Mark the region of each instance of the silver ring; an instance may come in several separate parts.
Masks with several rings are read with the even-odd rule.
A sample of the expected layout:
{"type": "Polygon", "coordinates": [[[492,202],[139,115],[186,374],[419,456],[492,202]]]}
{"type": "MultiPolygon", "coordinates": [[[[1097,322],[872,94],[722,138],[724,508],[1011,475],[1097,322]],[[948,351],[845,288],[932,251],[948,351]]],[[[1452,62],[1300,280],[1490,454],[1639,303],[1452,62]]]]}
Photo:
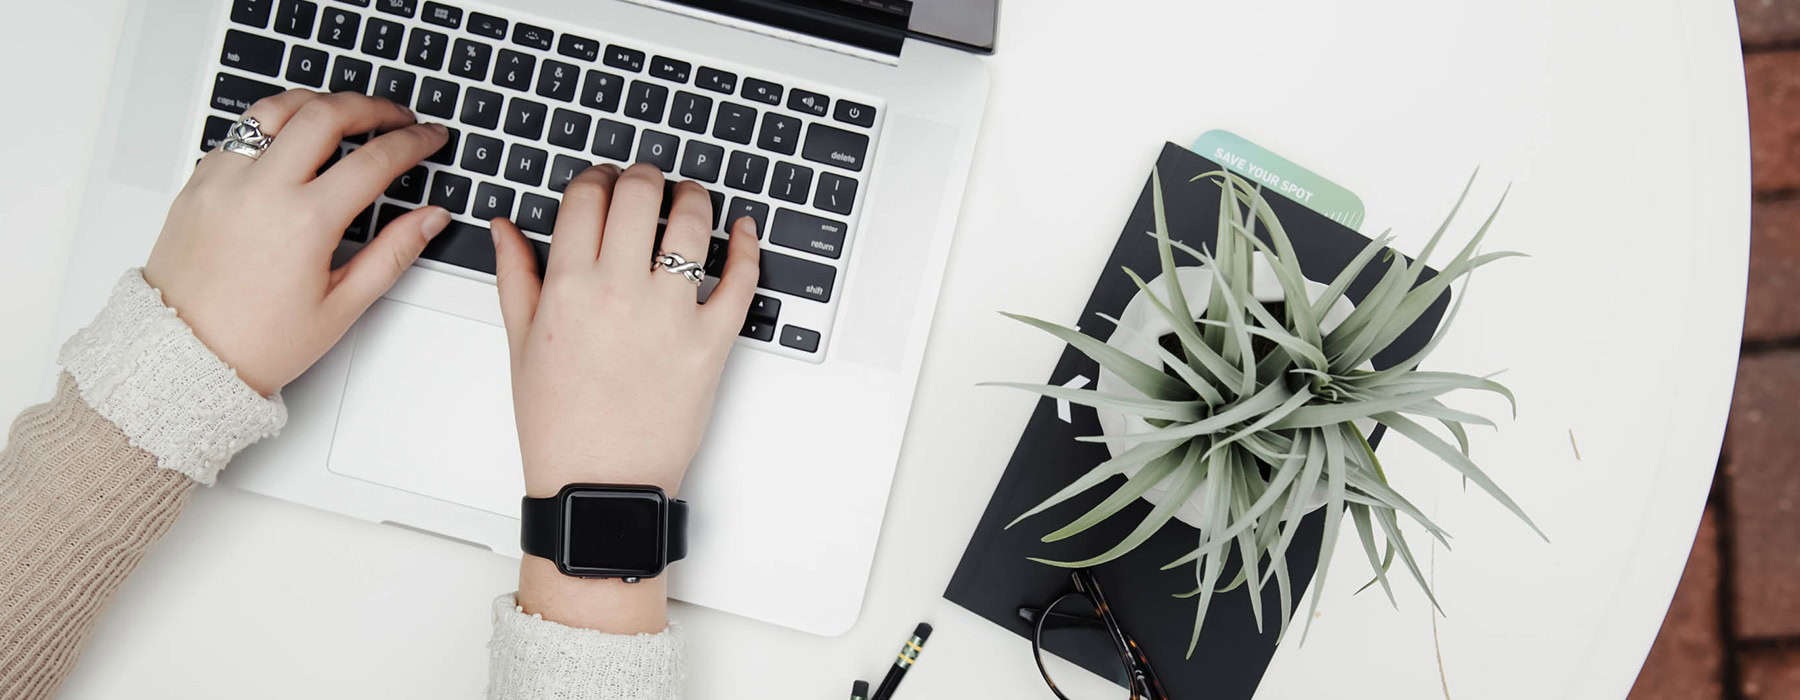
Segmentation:
{"type": "Polygon", "coordinates": [[[697,286],[701,284],[705,275],[703,265],[687,259],[678,253],[660,251],[653,257],[651,269],[655,270],[659,268],[667,272],[683,276],[687,281],[697,286]]]}
{"type": "Polygon", "coordinates": [[[248,157],[253,160],[258,159],[272,143],[273,137],[262,132],[260,122],[254,117],[245,116],[233,124],[219,144],[220,149],[248,157]]]}

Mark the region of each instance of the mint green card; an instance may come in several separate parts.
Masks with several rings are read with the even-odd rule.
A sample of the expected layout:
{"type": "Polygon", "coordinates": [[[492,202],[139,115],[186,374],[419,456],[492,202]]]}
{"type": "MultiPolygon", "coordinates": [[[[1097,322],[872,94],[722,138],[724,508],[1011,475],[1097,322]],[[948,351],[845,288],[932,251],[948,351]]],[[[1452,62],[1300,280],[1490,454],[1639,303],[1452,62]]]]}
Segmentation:
{"type": "Polygon", "coordinates": [[[1359,229],[1364,219],[1364,205],[1357,195],[1303,167],[1228,131],[1215,129],[1204,133],[1193,142],[1191,150],[1272,191],[1280,193],[1353,230],[1359,229]]]}

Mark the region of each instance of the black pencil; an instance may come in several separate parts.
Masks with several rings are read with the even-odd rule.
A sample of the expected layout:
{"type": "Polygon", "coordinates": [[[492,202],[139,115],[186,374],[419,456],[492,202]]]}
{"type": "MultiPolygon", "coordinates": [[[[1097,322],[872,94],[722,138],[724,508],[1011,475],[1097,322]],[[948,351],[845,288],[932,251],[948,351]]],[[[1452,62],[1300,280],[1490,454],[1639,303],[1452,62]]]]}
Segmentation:
{"type": "Polygon", "coordinates": [[[855,680],[853,686],[851,700],[870,700],[868,693],[869,689],[869,685],[866,681],[860,680],[855,680]]]}
{"type": "Polygon", "coordinates": [[[871,700],[889,700],[909,668],[916,663],[925,643],[932,631],[932,627],[926,623],[920,623],[915,629],[913,635],[901,649],[893,666],[888,672],[871,700]]]}

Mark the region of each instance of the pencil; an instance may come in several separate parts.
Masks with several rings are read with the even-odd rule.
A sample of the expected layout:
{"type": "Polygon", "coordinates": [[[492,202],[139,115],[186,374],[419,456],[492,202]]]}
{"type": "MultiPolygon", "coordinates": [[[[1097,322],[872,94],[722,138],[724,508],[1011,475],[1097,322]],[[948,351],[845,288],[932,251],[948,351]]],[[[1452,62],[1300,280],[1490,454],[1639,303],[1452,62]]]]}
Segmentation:
{"type": "Polygon", "coordinates": [[[933,630],[930,624],[920,623],[900,651],[895,662],[885,677],[871,700],[889,700],[909,668],[916,663],[925,643],[933,630]]]}
{"type": "Polygon", "coordinates": [[[853,686],[851,700],[870,700],[869,695],[869,685],[867,681],[859,680],[855,680],[853,686]]]}

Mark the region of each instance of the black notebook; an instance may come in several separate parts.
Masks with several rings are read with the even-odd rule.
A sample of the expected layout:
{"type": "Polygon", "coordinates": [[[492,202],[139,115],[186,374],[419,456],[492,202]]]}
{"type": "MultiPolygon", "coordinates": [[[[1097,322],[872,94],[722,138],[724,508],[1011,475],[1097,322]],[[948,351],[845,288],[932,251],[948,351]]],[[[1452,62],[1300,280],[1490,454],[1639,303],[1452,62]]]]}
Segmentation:
{"type": "MultiPolygon", "coordinates": [[[[1101,434],[1095,411],[1074,405],[1065,423],[1051,399],[1040,399],[946,591],[946,598],[1020,635],[1017,657],[1028,663],[1030,626],[1017,615],[1020,606],[1043,606],[1070,588],[1068,570],[1027,561],[1030,556],[1076,561],[1103,552],[1124,538],[1151,508],[1142,500],[1080,535],[1050,545],[1039,538],[1091,508],[1124,481],[1122,476],[1007,530],[1004,526],[1110,456],[1104,444],[1075,442],[1074,437],[1101,434]]],[[[1246,587],[1214,596],[1194,657],[1184,659],[1195,618],[1195,601],[1172,597],[1195,588],[1191,568],[1161,572],[1160,567],[1193,549],[1198,533],[1176,520],[1134,551],[1094,570],[1121,624],[1140,643],[1173,699],[1249,700],[1273,656],[1279,632],[1279,597],[1273,584],[1263,590],[1264,628],[1256,629],[1246,587]]],[[[1076,324],[1103,340],[1112,328],[1096,314],[1118,315],[1138,289],[1119,269],[1127,266],[1148,280],[1160,274],[1154,232],[1151,188],[1148,179],[1076,324]]],[[[1171,142],[1164,147],[1156,165],[1164,190],[1165,214],[1171,237],[1198,249],[1215,249],[1220,187],[1213,179],[1190,180],[1221,166],[1171,142]]],[[[1370,239],[1267,189],[1264,194],[1292,240],[1305,277],[1328,284],[1370,239]]],[[[1316,567],[1324,514],[1316,513],[1306,519],[1287,555],[1297,605],[1316,567]]],[[[1413,355],[1427,344],[1450,303],[1448,293],[1372,363],[1378,369],[1413,355]]],[[[1066,348],[1047,381],[1056,385],[1098,376],[1098,364],[1072,348],[1066,348]]],[[[1099,672],[1099,663],[1119,664],[1109,645],[1097,643],[1096,648],[1058,650],[1063,657],[1099,672]]],[[[1385,266],[1370,264],[1346,291],[1351,303],[1360,302],[1376,284],[1385,266]]],[[[1048,335],[1022,329],[1037,342],[1059,342],[1048,335]]],[[[1197,264],[1176,251],[1177,265],[1197,264]]],[[[1294,634],[1306,622],[1296,615],[1294,634]]],[[[1029,376],[992,379],[1030,381],[1029,376]]],[[[1353,569],[1336,575],[1356,576],[1353,569]]]]}

